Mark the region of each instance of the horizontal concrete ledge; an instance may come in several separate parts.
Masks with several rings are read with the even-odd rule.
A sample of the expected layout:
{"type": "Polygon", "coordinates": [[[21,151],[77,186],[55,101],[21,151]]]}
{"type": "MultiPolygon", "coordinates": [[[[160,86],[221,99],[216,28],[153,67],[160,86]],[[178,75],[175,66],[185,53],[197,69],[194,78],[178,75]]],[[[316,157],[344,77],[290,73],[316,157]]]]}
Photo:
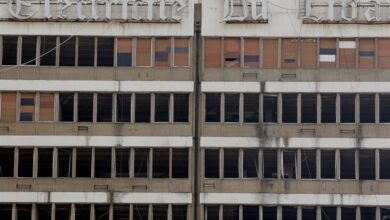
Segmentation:
{"type": "Polygon", "coordinates": [[[269,205],[303,205],[314,206],[318,205],[347,206],[390,206],[390,195],[370,195],[348,194],[284,194],[262,193],[255,193],[251,194],[247,193],[200,193],[200,204],[238,204],[269,205]]]}
{"type": "Polygon", "coordinates": [[[3,91],[60,91],[67,92],[65,91],[74,92],[184,92],[188,93],[193,92],[194,88],[193,81],[111,81],[89,80],[0,80],[0,90],[3,91]]]}
{"type": "Polygon", "coordinates": [[[260,83],[258,82],[202,82],[201,85],[201,91],[204,92],[234,92],[253,93],[259,93],[261,88],[260,83]]]}
{"type": "Polygon", "coordinates": [[[245,148],[256,148],[260,147],[273,148],[342,148],[340,149],[347,148],[351,149],[355,148],[378,149],[390,149],[390,138],[363,138],[359,139],[353,138],[312,138],[296,137],[284,138],[276,137],[274,138],[270,137],[266,138],[244,137],[201,137],[201,147],[211,147],[234,148],[240,147],[245,148]]]}
{"type": "Polygon", "coordinates": [[[113,194],[105,192],[0,192],[0,203],[106,203],[129,204],[190,204],[192,201],[192,193],[132,193],[114,192],[113,194]]]}
{"type": "Polygon", "coordinates": [[[24,136],[0,135],[0,146],[40,146],[44,147],[46,146],[51,147],[56,146],[60,146],[89,147],[87,146],[96,147],[113,147],[117,146],[130,147],[192,147],[193,145],[192,137],[190,136],[180,137],[182,136],[24,136]]]}

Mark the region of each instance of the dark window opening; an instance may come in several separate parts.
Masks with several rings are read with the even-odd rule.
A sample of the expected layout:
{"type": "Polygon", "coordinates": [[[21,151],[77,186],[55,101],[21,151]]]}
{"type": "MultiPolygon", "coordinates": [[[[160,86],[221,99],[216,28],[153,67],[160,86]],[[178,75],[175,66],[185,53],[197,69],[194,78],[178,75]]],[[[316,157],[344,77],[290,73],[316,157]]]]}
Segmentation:
{"type": "Polygon", "coordinates": [[[38,151],[38,177],[52,177],[52,171],[53,153],[53,149],[51,148],[46,148],[48,149],[43,148],[39,148],[38,151]]]}
{"type": "Polygon", "coordinates": [[[223,220],[239,220],[239,206],[237,205],[223,205],[223,220]]]}
{"type": "Polygon", "coordinates": [[[335,179],[335,151],[333,150],[322,150],[321,153],[321,178],[324,179],[335,179]]]}
{"type": "Polygon", "coordinates": [[[381,218],[379,219],[384,220],[385,220],[390,218],[390,209],[388,208],[380,208],[380,212],[381,218]]]}
{"type": "Polygon", "coordinates": [[[221,95],[217,93],[214,93],[210,94],[205,94],[206,102],[206,110],[205,114],[206,114],[205,118],[206,122],[220,122],[220,103],[221,95]]]}
{"type": "Polygon", "coordinates": [[[153,205],[153,220],[166,220],[168,219],[167,216],[168,205],[153,205]]]}
{"type": "Polygon", "coordinates": [[[49,204],[44,204],[46,205],[40,204],[39,204],[36,206],[37,210],[37,219],[40,220],[51,220],[51,205],[49,204]]]}
{"type": "Polygon", "coordinates": [[[258,220],[259,218],[259,208],[258,206],[250,205],[244,205],[243,208],[243,220],[258,220]]]}
{"type": "Polygon", "coordinates": [[[68,148],[59,148],[58,151],[58,166],[57,171],[58,177],[71,177],[72,175],[72,149],[68,148]]]}
{"type": "Polygon", "coordinates": [[[172,205],[172,220],[186,220],[187,218],[187,205],[172,205]]]}
{"type": "Polygon", "coordinates": [[[262,207],[263,215],[263,219],[266,220],[277,220],[277,207],[262,207]]]}
{"type": "Polygon", "coordinates": [[[295,207],[284,206],[283,208],[282,206],[282,220],[297,220],[297,208],[295,207]]]}
{"type": "Polygon", "coordinates": [[[174,122],[189,122],[189,95],[187,94],[174,94],[174,122]]]}
{"type": "Polygon", "coordinates": [[[205,149],[205,177],[208,178],[219,178],[219,164],[220,156],[219,149],[205,149]]]}
{"type": "Polygon", "coordinates": [[[97,97],[97,122],[112,122],[112,105],[113,99],[112,94],[98,94],[97,97]]]}
{"type": "Polygon", "coordinates": [[[17,53],[18,37],[16,36],[3,36],[2,38],[3,44],[2,65],[16,65],[17,63],[17,53]]]}
{"type": "Polygon", "coordinates": [[[169,178],[169,149],[153,149],[153,178],[169,178]]]}
{"type": "Polygon", "coordinates": [[[130,122],[131,120],[131,94],[118,94],[117,97],[117,122],[130,122]]]}
{"type": "Polygon", "coordinates": [[[205,207],[205,220],[219,220],[219,206],[217,205],[210,205],[205,207]]]}
{"type": "Polygon", "coordinates": [[[317,176],[317,171],[316,173],[317,168],[316,164],[316,150],[301,150],[301,178],[304,179],[315,179],[317,176]]]}
{"type": "Polygon", "coordinates": [[[170,94],[156,94],[155,97],[155,122],[169,122],[169,112],[170,98],[170,94]]]}
{"type": "Polygon", "coordinates": [[[278,105],[278,96],[276,95],[264,95],[263,98],[263,120],[266,124],[267,123],[277,122],[277,117],[278,109],[277,111],[278,105]]]}
{"type": "Polygon", "coordinates": [[[130,219],[129,217],[130,209],[129,205],[114,205],[113,208],[113,220],[126,220],[130,219]]]}
{"type": "Polygon", "coordinates": [[[224,178],[238,178],[239,176],[239,150],[237,149],[225,149],[224,152],[224,178]]]}
{"type": "Polygon", "coordinates": [[[284,151],[282,152],[283,158],[283,164],[282,162],[283,167],[282,178],[285,179],[295,179],[296,177],[296,152],[294,151],[284,151]]]}
{"type": "Polygon", "coordinates": [[[386,94],[381,94],[380,97],[380,122],[382,123],[386,123],[390,122],[390,95],[386,94]]]}
{"type": "Polygon", "coordinates": [[[375,151],[373,150],[360,150],[359,153],[359,179],[362,180],[375,180],[375,151]]]}
{"type": "Polygon", "coordinates": [[[75,66],[75,51],[76,39],[75,37],[71,37],[65,36],[67,37],[60,37],[60,66],[75,66]]]}
{"type": "Polygon", "coordinates": [[[16,215],[17,220],[31,220],[32,205],[18,204],[16,206],[17,211],[16,215]]]}
{"type": "Polygon", "coordinates": [[[93,94],[91,93],[79,93],[78,96],[78,122],[92,122],[93,120],[93,94]]]}
{"type": "Polygon", "coordinates": [[[67,220],[71,219],[71,206],[69,205],[57,205],[56,203],[55,210],[55,219],[58,220],[67,220]]]}
{"type": "Polygon", "coordinates": [[[244,94],[244,122],[249,123],[258,123],[259,121],[259,98],[258,94],[244,94]]]}
{"type": "Polygon", "coordinates": [[[278,160],[277,155],[277,151],[275,150],[264,150],[263,153],[263,172],[264,178],[277,178],[277,162],[278,160]]]}
{"type": "Polygon", "coordinates": [[[151,104],[151,98],[150,94],[136,94],[136,97],[135,122],[150,122],[150,118],[151,112],[150,114],[151,104]]]}
{"type": "Polygon", "coordinates": [[[96,148],[95,151],[95,177],[98,178],[110,178],[111,176],[111,148],[96,148]]]}
{"type": "Polygon", "coordinates": [[[375,123],[375,95],[373,94],[361,94],[360,97],[360,114],[359,112],[360,118],[360,123],[375,123]]]}
{"type": "Polygon", "coordinates": [[[302,207],[302,220],[316,220],[316,215],[317,217],[316,211],[316,207],[302,207]]]}
{"type": "Polygon", "coordinates": [[[357,209],[353,208],[342,207],[341,210],[341,220],[356,220],[356,210],[357,209]]]}
{"type": "Polygon", "coordinates": [[[376,208],[374,207],[360,207],[361,220],[375,220],[376,218],[376,208]]]}
{"type": "Polygon", "coordinates": [[[239,106],[240,94],[225,94],[225,122],[239,122],[239,106]]]}
{"type": "Polygon", "coordinates": [[[73,121],[74,105],[74,94],[72,93],[60,93],[59,96],[59,121],[66,121],[71,122],[73,121]]]}
{"type": "Polygon", "coordinates": [[[144,178],[148,177],[148,172],[149,154],[149,149],[135,149],[134,154],[135,152],[134,159],[134,176],[137,178],[144,178]]]}
{"type": "Polygon", "coordinates": [[[133,220],[147,220],[148,218],[149,206],[147,205],[133,205],[133,220]]]}
{"type": "Polygon", "coordinates": [[[37,37],[33,36],[24,36],[22,39],[22,47],[21,64],[24,65],[36,65],[36,51],[37,37]]]}
{"type": "Polygon", "coordinates": [[[258,177],[258,150],[254,149],[244,149],[243,162],[243,177],[245,178],[249,178],[258,177]]]}
{"type": "Polygon", "coordinates": [[[296,123],[297,121],[297,95],[295,94],[283,94],[282,97],[282,119],[283,123],[296,123]]]}
{"type": "Polygon", "coordinates": [[[110,67],[113,66],[114,58],[114,38],[105,38],[101,37],[103,38],[98,38],[97,49],[97,66],[106,66],[110,67]]]}
{"type": "Polygon", "coordinates": [[[355,151],[353,150],[340,150],[340,178],[343,179],[355,179],[355,151]]]}
{"type": "Polygon", "coordinates": [[[95,219],[98,220],[109,220],[109,216],[110,208],[108,205],[95,205],[94,210],[95,208],[95,219]]]}
{"type": "Polygon", "coordinates": [[[172,149],[172,178],[188,178],[188,162],[189,154],[188,149],[172,149]]]}
{"type": "Polygon", "coordinates": [[[86,220],[90,219],[90,205],[76,205],[75,208],[75,220],[86,220]]]}
{"type": "Polygon", "coordinates": [[[14,169],[14,148],[0,148],[0,177],[13,177],[14,169]]]}
{"type": "Polygon", "coordinates": [[[129,177],[129,163],[130,149],[126,148],[120,149],[122,148],[117,148],[116,151],[115,155],[116,157],[116,177],[129,177]]]}
{"type": "Polygon", "coordinates": [[[340,117],[341,123],[355,123],[355,95],[353,94],[343,94],[341,95],[340,112],[340,117]]]}
{"type": "Polygon", "coordinates": [[[1,204],[0,207],[0,215],[2,219],[3,220],[12,220],[12,205],[10,204],[1,204]]]}
{"type": "Polygon", "coordinates": [[[335,207],[321,207],[321,219],[326,220],[336,220],[337,218],[337,208],[335,207]]]}
{"type": "Polygon", "coordinates": [[[321,123],[335,123],[336,121],[336,95],[334,94],[321,94],[321,123]]]}
{"type": "Polygon", "coordinates": [[[79,40],[78,45],[78,66],[94,66],[94,60],[95,42],[95,38],[93,37],[79,37],[78,40],[79,40]]]}
{"type": "Polygon", "coordinates": [[[302,94],[301,97],[301,117],[302,123],[316,123],[317,121],[317,95],[315,94],[302,94]]]}
{"type": "Polygon", "coordinates": [[[82,149],[78,148],[76,154],[77,152],[76,159],[76,177],[91,177],[91,156],[92,154],[91,149],[82,149]]]}
{"type": "Polygon", "coordinates": [[[33,149],[27,149],[19,148],[19,158],[18,173],[18,177],[32,177],[33,173],[33,149]]]}
{"type": "Polygon", "coordinates": [[[56,37],[54,36],[42,36],[41,39],[40,59],[40,65],[43,66],[54,66],[56,63],[56,37]]]}
{"type": "Polygon", "coordinates": [[[390,161],[390,151],[388,150],[381,150],[379,151],[380,159],[380,179],[390,179],[390,163],[387,161],[390,161]]]}

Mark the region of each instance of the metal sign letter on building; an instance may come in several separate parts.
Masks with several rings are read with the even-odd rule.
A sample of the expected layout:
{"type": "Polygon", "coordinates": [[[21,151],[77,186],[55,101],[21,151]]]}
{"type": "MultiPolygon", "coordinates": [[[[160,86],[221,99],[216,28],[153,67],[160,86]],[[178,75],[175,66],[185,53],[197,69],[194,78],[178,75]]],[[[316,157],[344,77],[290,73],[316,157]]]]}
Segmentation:
{"type": "Polygon", "coordinates": [[[267,9],[267,0],[238,0],[240,1],[234,0],[224,0],[224,16],[222,21],[229,22],[247,22],[249,21],[266,22],[268,18],[267,9]],[[249,11],[248,13],[249,7],[251,12],[249,17],[249,11]],[[258,12],[260,9],[260,13],[258,12]]]}

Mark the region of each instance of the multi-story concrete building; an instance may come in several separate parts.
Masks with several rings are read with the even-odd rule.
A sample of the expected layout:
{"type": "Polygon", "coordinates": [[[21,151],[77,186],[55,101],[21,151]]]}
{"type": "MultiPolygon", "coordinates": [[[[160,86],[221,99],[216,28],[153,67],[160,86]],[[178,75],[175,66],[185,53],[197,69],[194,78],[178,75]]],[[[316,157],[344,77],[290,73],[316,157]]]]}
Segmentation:
{"type": "Polygon", "coordinates": [[[390,23],[390,2],[361,0],[212,0],[76,1],[39,1],[12,0],[0,2],[0,220],[150,220],[154,219],[175,220],[356,220],[385,220],[390,218],[390,76],[390,34],[387,28],[390,23]]]}

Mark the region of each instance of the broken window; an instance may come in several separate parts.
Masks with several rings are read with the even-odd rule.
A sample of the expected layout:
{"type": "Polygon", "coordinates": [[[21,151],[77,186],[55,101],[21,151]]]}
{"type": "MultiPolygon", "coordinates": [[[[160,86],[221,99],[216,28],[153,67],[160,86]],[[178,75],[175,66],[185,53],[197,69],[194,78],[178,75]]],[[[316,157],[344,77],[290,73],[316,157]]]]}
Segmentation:
{"type": "Polygon", "coordinates": [[[316,150],[312,149],[314,150],[301,150],[301,178],[304,179],[315,179],[317,176],[316,172],[317,168],[316,164],[316,150]]]}
{"type": "Polygon", "coordinates": [[[321,219],[326,220],[336,220],[337,218],[337,208],[335,207],[321,207],[321,219]]]}
{"type": "Polygon", "coordinates": [[[174,41],[174,66],[189,66],[189,39],[187,38],[175,38],[174,41]]]}
{"type": "Polygon", "coordinates": [[[219,206],[217,205],[209,205],[205,206],[205,220],[219,220],[219,206]]]}
{"type": "Polygon", "coordinates": [[[359,150],[359,179],[362,180],[375,180],[375,150],[359,150]]]}
{"type": "Polygon", "coordinates": [[[2,65],[16,65],[17,63],[17,54],[18,48],[17,50],[18,41],[18,37],[16,36],[3,36],[2,39],[3,44],[2,65]]]}
{"type": "Polygon", "coordinates": [[[355,39],[340,39],[338,43],[339,45],[339,67],[342,68],[355,68],[356,64],[356,43],[355,39]]]}
{"type": "Polygon", "coordinates": [[[130,122],[131,120],[131,94],[117,94],[117,122],[130,122]]]}
{"type": "Polygon", "coordinates": [[[360,94],[360,113],[359,111],[360,119],[360,123],[375,123],[375,94],[360,94]]]}
{"type": "Polygon", "coordinates": [[[254,205],[244,205],[243,208],[243,215],[242,219],[245,220],[255,220],[259,219],[259,207],[254,205]]]}
{"type": "Polygon", "coordinates": [[[168,209],[168,205],[153,205],[153,220],[166,220],[168,219],[167,214],[168,209]]]}
{"type": "Polygon", "coordinates": [[[136,57],[136,65],[139,66],[151,66],[151,48],[152,50],[151,43],[151,39],[149,38],[137,38],[136,57]]]}
{"type": "Polygon", "coordinates": [[[324,179],[334,179],[336,178],[335,171],[335,151],[333,150],[322,150],[321,153],[321,178],[324,179]]]}
{"type": "Polygon", "coordinates": [[[98,220],[108,220],[110,219],[109,215],[110,211],[110,206],[108,205],[95,205],[94,209],[95,211],[95,219],[98,220]]]}
{"type": "Polygon", "coordinates": [[[20,104],[20,121],[34,121],[35,117],[35,93],[21,93],[20,104]]]}
{"type": "Polygon", "coordinates": [[[71,122],[73,121],[74,105],[74,94],[72,93],[60,93],[59,96],[59,121],[66,121],[71,122]]]}
{"type": "Polygon", "coordinates": [[[95,42],[95,38],[93,37],[78,37],[78,66],[94,66],[95,42]]]}
{"type": "Polygon", "coordinates": [[[129,177],[129,163],[130,149],[128,148],[117,148],[115,149],[116,151],[115,155],[116,157],[116,177],[129,177]]]}
{"type": "Polygon", "coordinates": [[[277,220],[277,207],[262,207],[263,217],[264,220],[277,220]]]}
{"type": "Polygon", "coordinates": [[[136,94],[135,113],[135,122],[150,122],[150,118],[151,112],[150,114],[151,104],[151,98],[150,94],[136,94]]]}
{"type": "Polygon", "coordinates": [[[21,64],[24,65],[36,65],[36,63],[37,37],[35,36],[24,36],[22,39],[22,45],[21,64]]]}
{"type": "Polygon", "coordinates": [[[239,220],[239,206],[237,205],[223,205],[223,220],[239,220]]]}
{"type": "Polygon", "coordinates": [[[317,39],[313,38],[307,38],[305,39],[301,39],[299,49],[300,47],[300,67],[303,68],[316,68],[317,66],[317,60],[318,56],[317,49],[317,39]]]}
{"type": "Polygon", "coordinates": [[[98,178],[110,178],[111,176],[111,148],[95,148],[95,177],[98,178]]]}
{"type": "Polygon", "coordinates": [[[204,167],[205,174],[205,178],[219,178],[219,172],[220,158],[220,153],[219,149],[205,149],[205,169],[204,167]]]}
{"type": "Polygon", "coordinates": [[[142,205],[134,204],[133,207],[133,220],[146,220],[148,219],[149,207],[148,205],[142,205]]]}
{"type": "Polygon", "coordinates": [[[249,178],[258,177],[258,159],[259,151],[256,149],[244,149],[243,156],[243,177],[245,178],[249,178]]]}
{"type": "Polygon", "coordinates": [[[54,93],[40,93],[39,104],[39,121],[54,121],[54,93]]]}
{"type": "Polygon", "coordinates": [[[248,38],[244,39],[244,67],[249,68],[259,68],[259,62],[260,58],[259,53],[260,55],[260,50],[259,39],[253,38],[248,38]]]}
{"type": "Polygon", "coordinates": [[[130,213],[130,209],[129,205],[114,205],[113,208],[113,220],[125,220],[130,219],[129,214],[130,213]]]}
{"type": "Polygon", "coordinates": [[[354,208],[341,207],[341,219],[344,220],[356,220],[356,209],[354,208]]]}
{"type": "Polygon", "coordinates": [[[15,122],[16,120],[16,98],[17,100],[16,92],[2,92],[1,95],[1,121],[4,122],[15,122]]]}
{"type": "Polygon", "coordinates": [[[188,178],[188,164],[189,154],[188,149],[172,149],[172,178],[188,178]]]}
{"type": "Polygon", "coordinates": [[[390,163],[387,162],[390,160],[390,151],[388,150],[381,150],[379,151],[380,159],[380,179],[390,179],[390,163]]]}
{"type": "Polygon", "coordinates": [[[381,215],[380,219],[382,220],[385,220],[390,218],[390,210],[387,206],[386,208],[380,208],[380,217],[381,215]]]}
{"type": "Polygon", "coordinates": [[[32,206],[31,204],[17,204],[16,207],[16,216],[17,220],[31,220],[32,206]]]}
{"type": "Polygon", "coordinates": [[[341,123],[355,123],[355,95],[353,94],[341,94],[340,105],[340,117],[341,123]]]}
{"type": "Polygon", "coordinates": [[[278,170],[277,161],[278,161],[277,154],[277,150],[263,150],[263,172],[264,178],[277,178],[277,168],[278,170]]]}
{"type": "Polygon", "coordinates": [[[18,163],[19,161],[18,168],[18,177],[32,177],[33,175],[33,151],[35,151],[31,148],[29,149],[19,148],[19,158],[18,163]]]}
{"type": "Polygon", "coordinates": [[[14,148],[0,148],[0,177],[13,177],[14,169],[14,148]]]}
{"type": "Polygon", "coordinates": [[[355,179],[355,151],[353,150],[340,150],[340,178],[343,179],[355,179]]]}
{"type": "Polygon", "coordinates": [[[302,220],[316,220],[317,213],[316,212],[316,207],[302,207],[302,220]]]}
{"type": "Polygon", "coordinates": [[[317,121],[317,94],[302,94],[301,97],[301,117],[302,123],[316,123],[317,121]]]}
{"type": "Polygon", "coordinates": [[[224,41],[224,67],[240,67],[240,53],[241,51],[240,46],[241,42],[240,38],[225,38],[224,41]]]}
{"type": "Polygon", "coordinates": [[[97,122],[112,122],[112,109],[113,99],[112,94],[97,94],[97,122]]]}
{"type": "Polygon", "coordinates": [[[52,66],[56,65],[56,40],[57,40],[55,36],[41,36],[41,40],[40,57],[40,65],[43,66],[52,66]]]}
{"type": "Polygon", "coordinates": [[[286,151],[282,151],[282,178],[285,179],[295,179],[296,177],[296,152],[294,151],[290,151],[284,150],[286,151]]]}
{"type": "Polygon", "coordinates": [[[220,122],[220,105],[221,95],[217,93],[209,93],[204,95],[206,99],[205,101],[206,107],[205,118],[206,122],[220,122]]]}
{"type": "Polygon", "coordinates": [[[298,66],[298,39],[282,39],[282,64],[282,68],[297,68],[298,66]]]}
{"type": "Polygon", "coordinates": [[[79,93],[78,96],[78,122],[92,122],[93,120],[93,93],[79,93]]]}
{"type": "Polygon", "coordinates": [[[376,208],[374,207],[360,207],[360,210],[361,220],[375,220],[376,218],[376,208]]]}
{"type": "Polygon", "coordinates": [[[296,123],[297,121],[297,95],[295,94],[283,94],[282,97],[282,122],[285,123],[296,123]]]}
{"type": "Polygon", "coordinates": [[[144,178],[148,177],[148,172],[149,154],[149,149],[138,149],[138,148],[134,150],[135,155],[134,156],[134,177],[139,178],[144,178]]]}
{"type": "Polygon", "coordinates": [[[73,37],[69,37],[67,36],[65,37],[60,37],[60,66],[75,66],[75,57],[76,38],[72,36],[73,37]]]}
{"type": "Polygon", "coordinates": [[[55,219],[58,220],[67,220],[71,219],[71,205],[60,204],[56,204],[55,209],[55,219]]]}
{"type": "Polygon", "coordinates": [[[359,41],[359,67],[362,68],[374,68],[375,66],[375,55],[376,57],[375,50],[375,39],[365,39],[360,38],[359,41]]]}
{"type": "Polygon", "coordinates": [[[162,67],[169,67],[171,62],[171,39],[169,38],[156,38],[155,43],[155,52],[154,56],[155,62],[155,66],[162,67]]]}
{"type": "Polygon", "coordinates": [[[101,66],[112,67],[114,62],[114,38],[110,37],[99,37],[97,40],[97,66],[101,66]]]}
{"type": "Polygon", "coordinates": [[[228,122],[239,122],[239,110],[240,94],[225,94],[225,120],[223,121],[228,122]]]}
{"type": "Polygon", "coordinates": [[[320,53],[319,58],[320,68],[324,68],[328,67],[331,68],[335,68],[336,66],[336,58],[337,54],[336,43],[337,42],[335,38],[322,38],[324,39],[320,39],[320,53]]]}
{"type": "Polygon", "coordinates": [[[70,148],[59,148],[58,151],[58,162],[57,173],[58,177],[71,177],[72,175],[72,149],[70,148]]]}
{"type": "Polygon", "coordinates": [[[237,149],[224,149],[224,178],[238,178],[239,176],[239,150],[237,149]]]}
{"type": "Polygon", "coordinates": [[[204,64],[206,68],[220,68],[221,66],[222,47],[221,40],[220,38],[205,38],[204,41],[204,64]]]}
{"type": "Polygon", "coordinates": [[[189,94],[174,94],[174,122],[188,122],[189,120],[189,94]]]}
{"type": "Polygon", "coordinates": [[[187,205],[172,205],[172,220],[187,220],[187,205]]]}
{"type": "Polygon", "coordinates": [[[76,153],[76,177],[86,177],[90,178],[91,176],[91,160],[92,154],[91,149],[84,149],[78,148],[76,153]]]}
{"type": "Polygon", "coordinates": [[[259,98],[258,94],[244,94],[244,122],[249,123],[258,123],[259,121],[259,98]]]}
{"type": "Polygon", "coordinates": [[[12,220],[12,205],[10,204],[1,204],[0,207],[0,216],[1,216],[3,220],[12,220]]]}
{"type": "Polygon", "coordinates": [[[132,52],[132,39],[130,38],[118,38],[117,41],[117,65],[120,66],[128,66],[128,67],[132,66],[132,57],[133,59],[132,52]]]}
{"type": "Polygon", "coordinates": [[[279,52],[278,45],[279,43],[278,39],[263,39],[263,67],[266,68],[277,68],[278,66],[278,56],[279,52]]]}
{"type": "Polygon", "coordinates": [[[169,162],[170,164],[169,157],[169,149],[160,149],[156,148],[154,149],[153,150],[153,178],[169,178],[169,162]]]}
{"type": "Polygon", "coordinates": [[[335,123],[336,121],[336,94],[321,94],[321,123],[335,123]]]}
{"type": "Polygon", "coordinates": [[[286,206],[282,207],[282,220],[297,220],[297,208],[295,207],[286,206]]]}
{"type": "Polygon", "coordinates": [[[155,94],[155,122],[169,122],[169,114],[170,98],[170,94],[168,93],[163,93],[159,94],[155,94]]]}
{"type": "Polygon", "coordinates": [[[379,103],[380,109],[380,122],[383,123],[389,123],[390,121],[390,95],[386,94],[380,94],[380,105],[379,103]]]}
{"type": "Polygon", "coordinates": [[[38,204],[36,205],[37,213],[37,219],[40,220],[51,220],[51,204],[38,204]]]}
{"type": "Polygon", "coordinates": [[[87,205],[76,205],[75,208],[75,220],[86,220],[90,219],[90,206],[89,204],[87,205]]]}
{"type": "Polygon", "coordinates": [[[38,177],[52,177],[52,172],[53,152],[53,148],[38,148],[38,177]]]}

